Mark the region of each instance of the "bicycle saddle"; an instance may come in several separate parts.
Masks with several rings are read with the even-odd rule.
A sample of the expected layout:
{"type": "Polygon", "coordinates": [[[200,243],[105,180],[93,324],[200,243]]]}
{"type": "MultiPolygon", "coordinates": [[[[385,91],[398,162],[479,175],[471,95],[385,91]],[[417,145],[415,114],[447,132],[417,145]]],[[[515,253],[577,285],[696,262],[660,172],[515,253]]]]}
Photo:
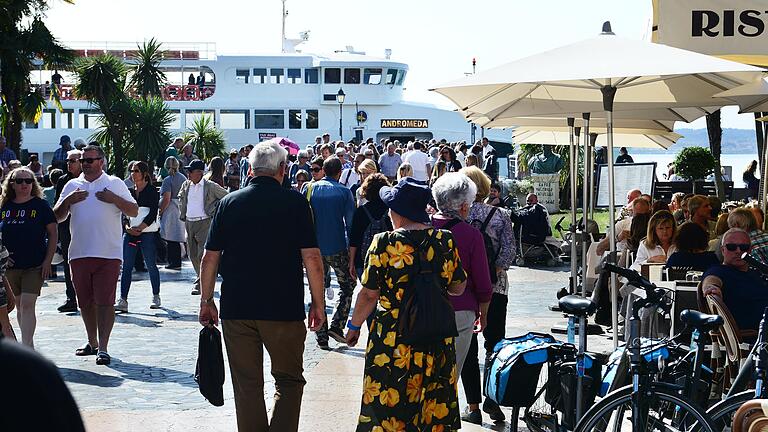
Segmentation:
{"type": "Polygon", "coordinates": [[[681,322],[691,327],[699,329],[701,331],[708,331],[721,326],[724,322],[722,316],[706,314],[691,309],[683,310],[680,315],[681,322]]]}
{"type": "Polygon", "coordinates": [[[570,315],[583,316],[587,316],[593,314],[597,309],[598,305],[588,298],[586,298],[576,295],[568,295],[559,299],[559,306],[562,311],[570,315]]]}

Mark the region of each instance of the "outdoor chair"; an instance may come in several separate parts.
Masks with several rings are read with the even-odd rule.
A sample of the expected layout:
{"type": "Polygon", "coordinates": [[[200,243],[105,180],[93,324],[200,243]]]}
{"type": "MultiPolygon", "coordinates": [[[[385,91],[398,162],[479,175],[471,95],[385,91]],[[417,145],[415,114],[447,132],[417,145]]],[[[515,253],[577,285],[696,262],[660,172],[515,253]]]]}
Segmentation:
{"type": "Polygon", "coordinates": [[[710,313],[720,315],[724,320],[724,324],[714,336],[718,344],[725,349],[726,357],[726,364],[724,365],[723,392],[727,391],[731,383],[736,377],[743,362],[749,354],[751,350],[751,345],[743,341],[753,339],[757,336],[757,332],[753,330],[740,330],[732,314],[723,301],[719,296],[711,295],[707,295],[705,298],[710,313]]]}
{"type": "Polygon", "coordinates": [[[768,410],[768,400],[752,400],[743,404],[736,412],[733,419],[732,426],[733,432],[768,432],[768,416],[765,415],[768,410]]]}

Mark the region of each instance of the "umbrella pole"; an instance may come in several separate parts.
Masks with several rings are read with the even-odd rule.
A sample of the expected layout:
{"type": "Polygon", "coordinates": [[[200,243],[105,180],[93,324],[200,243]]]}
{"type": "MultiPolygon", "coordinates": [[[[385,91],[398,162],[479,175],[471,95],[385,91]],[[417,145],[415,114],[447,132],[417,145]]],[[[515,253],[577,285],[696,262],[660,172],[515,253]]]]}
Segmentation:
{"type": "Polygon", "coordinates": [[[570,204],[571,216],[571,225],[569,229],[571,234],[570,255],[571,272],[570,281],[570,294],[575,294],[577,290],[577,246],[575,240],[575,228],[577,223],[576,218],[576,184],[577,164],[575,159],[574,126],[575,119],[570,117],[566,119],[569,129],[569,138],[570,142],[569,153],[569,169],[571,205],[570,204]]]}
{"type": "MultiPolygon", "coordinates": [[[[614,172],[613,147],[613,105],[615,94],[617,89],[610,84],[601,88],[603,95],[603,104],[606,112],[607,126],[608,179],[609,183],[609,231],[610,253],[613,254],[615,263],[616,244],[615,221],[615,195],[614,172]]],[[[618,348],[618,282],[616,273],[611,273],[611,287],[612,325],[614,348],[618,348]]]]}
{"type": "Polygon", "coordinates": [[[590,133],[589,150],[589,186],[589,211],[590,219],[595,220],[594,211],[594,205],[595,201],[594,196],[595,189],[594,185],[595,163],[595,155],[594,151],[596,147],[596,142],[598,135],[597,133],[590,133]]]}
{"type": "Polygon", "coordinates": [[[590,113],[582,113],[583,123],[583,129],[584,133],[583,148],[582,201],[581,235],[582,245],[582,296],[587,297],[586,286],[586,282],[587,276],[586,272],[588,245],[590,244],[586,241],[587,233],[589,205],[588,180],[589,172],[588,163],[589,159],[588,152],[590,134],[589,136],[590,113]]]}
{"type": "MultiPolygon", "coordinates": [[[[764,144],[768,141],[768,124],[762,121],[763,145],[764,145],[763,152],[763,160],[760,182],[761,186],[760,191],[760,207],[765,215],[768,204],[767,206],[766,195],[768,191],[768,150],[768,145],[764,144]]],[[[763,230],[765,226],[765,223],[758,229],[763,230]]]]}

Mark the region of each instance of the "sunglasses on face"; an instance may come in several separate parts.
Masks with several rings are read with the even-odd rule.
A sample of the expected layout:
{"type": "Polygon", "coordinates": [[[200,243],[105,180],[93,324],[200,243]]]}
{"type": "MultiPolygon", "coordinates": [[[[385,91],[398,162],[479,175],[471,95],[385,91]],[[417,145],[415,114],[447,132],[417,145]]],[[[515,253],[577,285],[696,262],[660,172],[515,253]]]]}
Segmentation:
{"type": "Polygon", "coordinates": [[[321,171],[323,169],[321,168],[313,167],[312,166],[311,171],[316,173],[321,171]]]}
{"type": "Polygon", "coordinates": [[[100,157],[95,157],[97,158],[83,158],[80,160],[84,163],[91,164],[98,160],[102,160],[104,158],[100,157]]]}
{"type": "Polygon", "coordinates": [[[32,184],[34,180],[35,179],[29,178],[16,178],[12,180],[18,185],[20,185],[24,183],[28,184],[32,184]]]}
{"type": "Polygon", "coordinates": [[[732,252],[737,250],[738,249],[742,252],[747,252],[750,248],[750,244],[741,243],[741,244],[728,243],[728,244],[723,245],[725,246],[727,250],[732,252]]]}

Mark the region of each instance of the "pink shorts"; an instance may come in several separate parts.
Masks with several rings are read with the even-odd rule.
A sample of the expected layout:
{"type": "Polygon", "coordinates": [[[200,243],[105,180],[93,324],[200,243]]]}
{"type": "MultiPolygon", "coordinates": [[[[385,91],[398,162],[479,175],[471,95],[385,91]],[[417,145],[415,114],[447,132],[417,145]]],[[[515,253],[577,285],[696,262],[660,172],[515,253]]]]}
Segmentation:
{"type": "Polygon", "coordinates": [[[78,258],[70,261],[70,267],[72,280],[76,293],[78,302],[81,307],[90,305],[94,303],[99,306],[112,306],[115,302],[117,284],[121,268],[121,260],[116,259],[94,258],[78,258]]]}

